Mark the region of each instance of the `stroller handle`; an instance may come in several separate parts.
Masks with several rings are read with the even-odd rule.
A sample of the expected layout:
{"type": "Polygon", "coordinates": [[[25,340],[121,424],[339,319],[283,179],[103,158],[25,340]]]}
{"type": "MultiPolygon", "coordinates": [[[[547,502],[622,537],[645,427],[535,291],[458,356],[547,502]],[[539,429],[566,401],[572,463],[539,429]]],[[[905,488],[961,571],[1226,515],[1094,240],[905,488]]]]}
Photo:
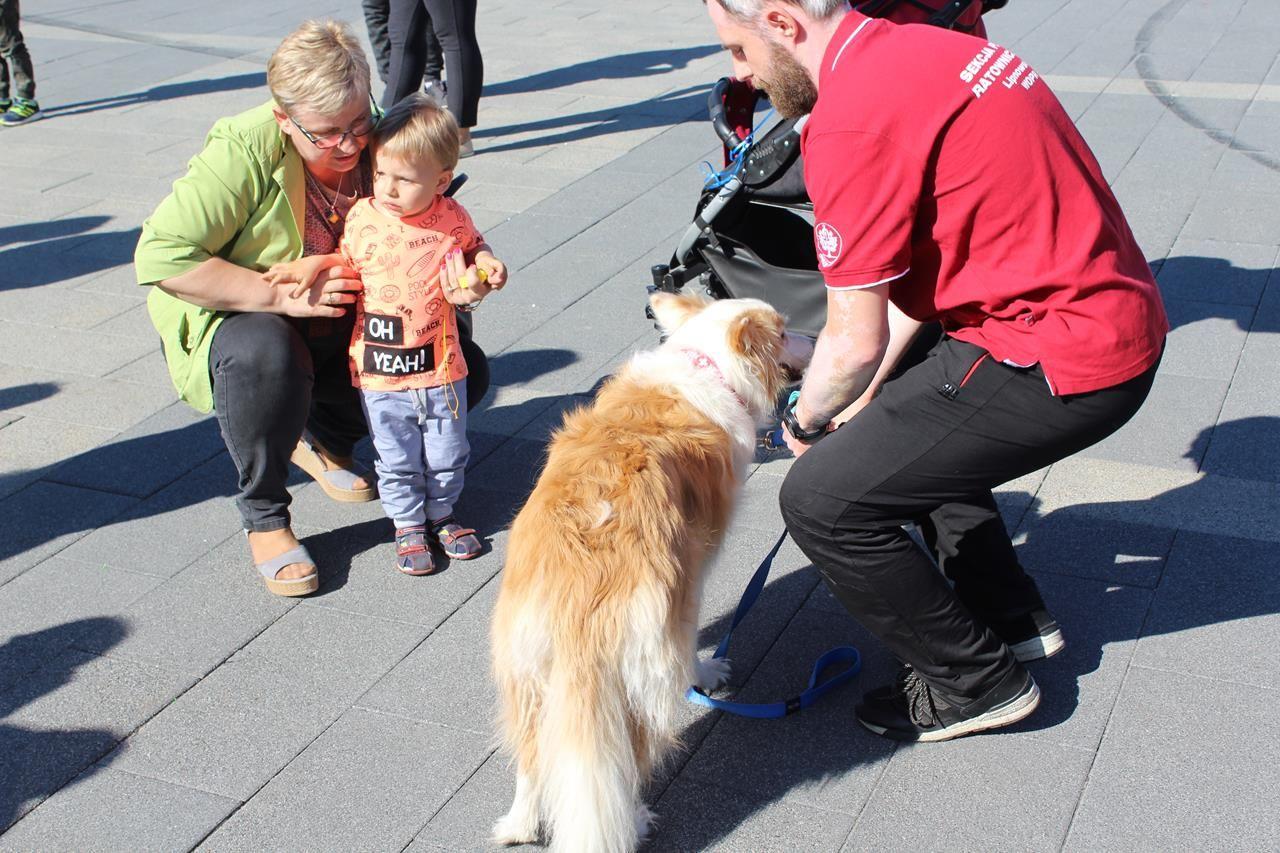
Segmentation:
{"type": "Polygon", "coordinates": [[[708,97],[708,111],[711,122],[715,131],[722,142],[727,149],[732,149],[742,143],[742,139],[730,124],[726,116],[725,99],[732,82],[729,77],[721,77],[714,85],[708,97]]]}

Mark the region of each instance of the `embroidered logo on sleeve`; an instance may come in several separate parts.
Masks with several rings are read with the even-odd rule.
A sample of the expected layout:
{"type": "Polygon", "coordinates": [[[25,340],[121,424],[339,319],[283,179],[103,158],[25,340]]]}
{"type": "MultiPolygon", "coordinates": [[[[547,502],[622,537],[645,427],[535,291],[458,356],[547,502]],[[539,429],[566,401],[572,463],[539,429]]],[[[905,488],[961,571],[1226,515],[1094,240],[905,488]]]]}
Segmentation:
{"type": "Polygon", "coordinates": [[[819,222],[815,229],[815,245],[819,262],[822,268],[828,268],[839,260],[843,247],[843,241],[838,229],[826,222],[819,222]]]}

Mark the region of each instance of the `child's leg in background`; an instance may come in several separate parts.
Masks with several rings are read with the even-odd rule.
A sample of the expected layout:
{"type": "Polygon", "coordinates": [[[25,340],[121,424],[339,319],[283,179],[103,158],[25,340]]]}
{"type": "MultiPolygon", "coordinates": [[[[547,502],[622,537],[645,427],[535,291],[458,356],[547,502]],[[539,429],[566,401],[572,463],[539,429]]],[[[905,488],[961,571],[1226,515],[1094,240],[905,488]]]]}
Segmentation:
{"type": "Polygon", "coordinates": [[[29,100],[35,100],[35,83],[33,66],[19,27],[19,0],[0,0],[0,55],[4,61],[0,63],[0,101],[14,97],[29,100]],[[13,93],[10,92],[10,70],[13,77],[13,93]]]}
{"type": "Polygon", "coordinates": [[[428,493],[420,408],[416,397],[421,391],[362,391],[361,396],[377,456],[376,467],[379,494],[386,515],[392,519],[398,529],[424,525],[426,521],[426,499],[428,493]]]}
{"type": "Polygon", "coordinates": [[[466,380],[462,379],[451,385],[423,390],[422,403],[425,417],[421,427],[426,465],[427,494],[426,517],[432,522],[439,521],[451,515],[463,488],[465,467],[469,459],[470,446],[466,434],[467,410],[466,380]]]}

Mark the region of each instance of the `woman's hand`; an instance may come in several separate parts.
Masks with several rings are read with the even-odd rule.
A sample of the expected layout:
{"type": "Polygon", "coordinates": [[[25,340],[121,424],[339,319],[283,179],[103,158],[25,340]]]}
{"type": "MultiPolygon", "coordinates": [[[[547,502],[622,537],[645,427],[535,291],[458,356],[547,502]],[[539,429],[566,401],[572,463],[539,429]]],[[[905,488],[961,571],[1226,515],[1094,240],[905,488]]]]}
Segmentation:
{"type": "Polygon", "coordinates": [[[440,271],[441,286],[446,300],[455,306],[472,307],[478,305],[491,290],[490,282],[486,280],[487,271],[483,276],[476,265],[468,265],[462,250],[456,249],[446,255],[440,271]]]}
{"type": "Polygon", "coordinates": [[[341,318],[346,312],[346,306],[354,304],[364,288],[358,273],[347,266],[328,266],[318,273],[310,286],[300,292],[282,287],[274,288],[275,297],[274,312],[300,318],[319,317],[341,318]]]}

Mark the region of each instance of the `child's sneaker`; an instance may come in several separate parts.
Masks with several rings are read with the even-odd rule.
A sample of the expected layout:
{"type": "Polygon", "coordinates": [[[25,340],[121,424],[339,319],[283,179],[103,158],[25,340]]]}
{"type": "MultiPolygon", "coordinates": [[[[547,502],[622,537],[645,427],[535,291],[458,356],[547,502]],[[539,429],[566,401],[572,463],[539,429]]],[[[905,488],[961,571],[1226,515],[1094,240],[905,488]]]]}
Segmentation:
{"type": "Polygon", "coordinates": [[[36,100],[22,98],[15,98],[0,117],[0,125],[9,126],[16,126],[33,120],[39,116],[40,108],[36,100]]]}
{"type": "Polygon", "coordinates": [[[479,555],[482,549],[481,544],[475,535],[475,530],[461,527],[453,517],[450,516],[432,523],[432,528],[438,540],[445,555],[452,559],[464,560],[473,558],[479,555]]]}
{"type": "Polygon", "coordinates": [[[397,569],[404,574],[417,576],[431,574],[436,570],[431,552],[427,546],[425,526],[415,526],[396,530],[397,569]]]}

